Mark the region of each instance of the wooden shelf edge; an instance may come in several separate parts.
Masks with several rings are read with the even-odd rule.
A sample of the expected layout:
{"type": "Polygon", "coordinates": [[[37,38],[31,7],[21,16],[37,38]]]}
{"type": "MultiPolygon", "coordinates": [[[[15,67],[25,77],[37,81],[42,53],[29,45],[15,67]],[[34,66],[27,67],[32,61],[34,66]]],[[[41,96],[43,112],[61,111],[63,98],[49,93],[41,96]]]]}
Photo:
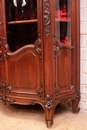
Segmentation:
{"type": "Polygon", "coordinates": [[[32,19],[34,20],[26,20],[14,21],[7,22],[7,24],[19,24],[22,23],[20,24],[25,23],[29,23],[38,22],[38,20],[36,19],[32,19]]]}
{"type": "Polygon", "coordinates": [[[59,19],[55,19],[56,22],[70,22],[71,20],[70,19],[64,20],[59,19]]]}

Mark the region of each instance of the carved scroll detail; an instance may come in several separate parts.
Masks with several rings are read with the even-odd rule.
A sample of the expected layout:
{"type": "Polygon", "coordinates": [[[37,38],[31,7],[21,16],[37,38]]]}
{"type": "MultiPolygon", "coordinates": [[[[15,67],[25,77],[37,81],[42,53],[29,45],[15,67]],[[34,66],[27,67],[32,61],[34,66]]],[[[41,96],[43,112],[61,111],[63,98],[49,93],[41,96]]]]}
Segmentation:
{"type": "Polygon", "coordinates": [[[40,55],[40,58],[42,58],[41,53],[41,38],[39,37],[41,37],[39,33],[39,36],[37,40],[35,42],[35,48],[36,52],[40,55]]]}
{"type": "Polygon", "coordinates": [[[2,61],[3,60],[2,51],[0,51],[0,61],[2,61]]]}
{"type": "Polygon", "coordinates": [[[55,59],[57,55],[60,56],[58,55],[62,55],[61,54],[63,50],[63,49],[72,50],[74,49],[74,46],[62,43],[61,43],[58,41],[57,40],[55,34],[54,35],[54,55],[55,59]]]}
{"type": "Polygon", "coordinates": [[[76,97],[79,101],[80,99],[80,90],[79,90],[76,97]]]}
{"type": "Polygon", "coordinates": [[[2,83],[0,87],[0,92],[3,92],[5,87],[5,82],[3,78],[2,83]]]}
{"type": "Polygon", "coordinates": [[[4,57],[8,57],[7,53],[9,52],[9,47],[6,41],[6,39],[7,38],[3,37],[4,42],[5,52],[4,57]]]}
{"type": "Polygon", "coordinates": [[[75,86],[74,85],[70,85],[70,88],[68,89],[72,90],[75,86]]]}
{"type": "Polygon", "coordinates": [[[42,97],[43,91],[43,85],[41,85],[41,87],[39,91],[37,93],[39,97],[42,97]]]}
{"type": "Polygon", "coordinates": [[[60,46],[58,42],[56,40],[54,43],[54,55],[55,59],[58,54],[58,56],[61,55],[62,51],[61,49],[60,51],[60,46]]]}
{"type": "Polygon", "coordinates": [[[51,96],[47,94],[45,106],[49,111],[54,105],[54,101],[51,96]]]}
{"type": "Polygon", "coordinates": [[[2,37],[0,37],[0,48],[2,45],[2,37]]]}
{"type": "Polygon", "coordinates": [[[50,19],[50,13],[49,9],[50,5],[49,4],[49,0],[44,0],[44,21],[45,31],[47,38],[50,34],[50,27],[51,19],[50,21],[51,17],[50,19]]]}
{"type": "Polygon", "coordinates": [[[15,100],[14,99],[10,99],[5,96],[1,96],[3,97],[0,97],[0,101],[3,103],[5,104],[3,105],[8,105],[15,102],[15,100]]]}
{"type": "Polygon", "coordinates": [[[4,60],[3,59],[2,49],[1,49],[3,41],[2,43],[2,37],[0,37],[0,61],[4,60]]]}
{"type": "Polygon", "coordinates": [[[10,93],[12,91],[12,87],[11,86],[7,86],[9,87],[6,87],[7,92],[10,93]]]}
{"type": "Polygon", "coordinates": [[[29,105],[35,105],[36,100],[31,100],[29,103],[29,105]]]}

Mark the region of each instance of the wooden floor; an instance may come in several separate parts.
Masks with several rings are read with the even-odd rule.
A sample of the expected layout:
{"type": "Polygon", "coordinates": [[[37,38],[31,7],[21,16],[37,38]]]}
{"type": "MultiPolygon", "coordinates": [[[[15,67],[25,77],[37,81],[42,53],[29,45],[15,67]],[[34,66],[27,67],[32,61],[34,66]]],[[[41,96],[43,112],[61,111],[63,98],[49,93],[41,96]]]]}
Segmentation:
{"type": "MultiPolygon", "coordinates": [[[[0,130],[49,130],[46,126],[45,121],[44,113],[42,107],[40,105],[30,106],[26,106],[16,105],[4,106],[1,102],[0,105],[0,130]]],[[[68,108],[61,106],[57,106],[54,116],[54,123],[52,127],[50,130],[87,130],[87,113],[80,111],[80,113],[78,114],[73,114],[70,108],[68,108]]]]}

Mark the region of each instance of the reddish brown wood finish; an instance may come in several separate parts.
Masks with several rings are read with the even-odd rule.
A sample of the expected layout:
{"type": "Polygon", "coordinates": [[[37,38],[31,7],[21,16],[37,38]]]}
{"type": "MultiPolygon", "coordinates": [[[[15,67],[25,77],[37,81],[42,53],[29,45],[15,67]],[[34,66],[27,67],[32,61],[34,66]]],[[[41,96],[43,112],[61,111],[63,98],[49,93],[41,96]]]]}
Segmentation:
{"type": "MultiPolygon", "coordinates": [[[[78,112],[79,110],[78,106],[80,98],[80,76],[79,72],[80,67],[79,58],[79,52],[80,48],[79,39],[79,0],[71,0],[71,45],[67,45],[62,43],[58,43],[56,40],[55,35],[55,0],[37,0],[37,10],[38,20],[36,21],[38,24],[38,38],[35,42],[34,44],[24,46],[13,53],[9,51],[8,42],[7,44],[6,26],[5,1],[6,0],[0,0],[0,98],[4,104],[20,104],[27,105],[31,104],[33,105],[36,103],[40,104],[43,108],[44,109],[47,126],[50,127],[53,123],[53,119],[54,111],[56,107],[59,103],[67,104],[72,101],[72,108],[73,112],[78,112]],[[59,50],[56,49],[59,48],[59,50]]],[[[9,24],[12,22],[8,22],[9,24]]],[[[13,25],[15,22],[14,20],[13,25]]],[[[19,24],[20,20],[18,23],[19,24]]],[[[27,24],[28,20],[26,23],[27,24]]]]}

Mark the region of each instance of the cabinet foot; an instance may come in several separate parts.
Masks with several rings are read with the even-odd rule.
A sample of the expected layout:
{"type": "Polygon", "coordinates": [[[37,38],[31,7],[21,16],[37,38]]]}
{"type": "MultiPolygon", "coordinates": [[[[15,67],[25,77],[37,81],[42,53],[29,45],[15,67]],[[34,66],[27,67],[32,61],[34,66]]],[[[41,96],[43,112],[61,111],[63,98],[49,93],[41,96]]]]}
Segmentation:
{"type": "Polygon", "coordinates": [[[46,123],[48,128],[52,128],[51,127],[53,123],[54,122],[49,120],[49,122],[47,119],[46,123]]]}
{"type": "Polygon", "coordinates": [[[78,106],[79,104],[79,100],[77,99],[75,100],[73,100],[72,103],[72,109],[73,113],[78,113],[80,110],[79,106],[78,106]]]}
{"type": "Polygon", "coordinates": [[[47,127],[50,128],[52,126],[53,122],[54,109],[50,109],[49,111],[49,109],[45,109],[45,115],[47,127]]]}

